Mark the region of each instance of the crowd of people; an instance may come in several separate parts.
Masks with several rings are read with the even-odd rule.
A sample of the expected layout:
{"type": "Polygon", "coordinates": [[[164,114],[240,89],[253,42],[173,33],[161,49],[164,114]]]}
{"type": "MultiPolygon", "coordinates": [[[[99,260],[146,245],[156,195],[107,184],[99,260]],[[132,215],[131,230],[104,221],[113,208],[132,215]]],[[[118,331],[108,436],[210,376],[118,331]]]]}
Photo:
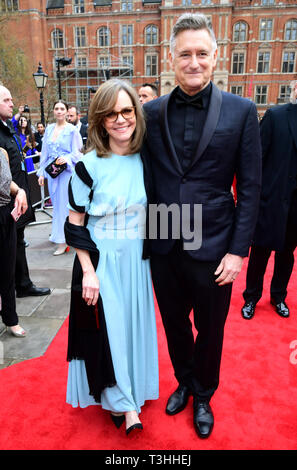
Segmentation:
{"type": "Polygon", "coordinates": [[[262,293],[264,275],[271,252],[275,251],[275,265],[271,288],[271,303],[282,318],[289,317],[289,308],[285,302],[297,244],[297,104],[297,81],[293,83],[291,103],[269,109],[259,124],[256,107],[252,101],[220,90],[211,79],[217,60],[217,45],[215,35],[207,18],[200,14],[183,14],[173,28],[170,40],[169,62],[178,85],[170,94],[159,97],[155,84],[143,83],[138,92],[124,80],[110,79],[100,86],[91,101],[86,124],[82,122],[79,109],[59,99],[53,106],[54,124],[38,123],[35,135],[21,106],[14,117],[11,93],[4,86],[0,87],[0,255],[1,266],[0,291],[2,302],[2,320],[14,336],[23,337],[26,333],[18,322],[14,296],[50,295],[50,288],[37,288],[30,279],[25,250],[24,229],[34,218],[29,192],[27,173],[36,169],[39,184],[44,185],[46,177],[53,209],[51,241],[58,245],[53,255],[63,255],[71,245],[76,251],[73,270],[69,321],[67,403],[82,407],[99,404],[109,412],[117,429],[125,422],[127,436],[143,429],[139,414],[145,401],[158,398],[158,354],[153,292],[154,288],[166,335],[169,353],[178,386],[168,399],[165,412],[172,416],[182,411],[193,395],[193,424],[200,439],[209,437],[215,423],[210,402],[219,384],[224,328],[230,305],[233,283],[242,269],[243,260],[250,253],[242,317],[251,320],[262,293]],[[202,232],[199,247],[194,244],[195,233],[185,230],[185,217],[179,213],[177,221],[167,213],[167,233],[164,237],[164,216],[155,219],[151,207],[188,207],[187,223],[202,232]],[[194,326],[188,319],[193,310],[194,326]],[[236,201],[232,188],[236,180],[236,201]]]}

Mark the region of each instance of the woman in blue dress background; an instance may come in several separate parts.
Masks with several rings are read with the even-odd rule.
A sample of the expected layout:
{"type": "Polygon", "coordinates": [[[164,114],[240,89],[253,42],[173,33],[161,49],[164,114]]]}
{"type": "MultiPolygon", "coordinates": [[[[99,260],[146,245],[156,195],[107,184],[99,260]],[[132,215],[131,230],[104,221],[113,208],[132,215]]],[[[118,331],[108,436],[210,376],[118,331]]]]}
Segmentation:
{"type": "Polygon", "coordinates": [[[90,377],[86,371],[86,360],[70,357],[67,390],[67,401],[74,407],[84,407],[101,403],[102,408],[110,411],[113,422],[119,427],[126,420],[126,434],[136,429],[143,429],[138,415],[145,401],[158,398],[158,366],[157,343],[154,303],[149,261],[143,258],[143,239],[145,235],[145,212],[147,201],[144,183],[143,166],[139,151],[145,130],[145,124],[140,104],[136,93],[126,82],[118,79],[112,79],[101,85],[92,100],[89,113],[88,150],[77,166],[70,182],[70,204],[69,223],[74,227],[87,228],[91,241],[95,243],[100,254],[97,270],[93,265],[88,250],[75,249],[82,269],[82,296],[87,305],[96,305],[100,294],[102,300],[107,332],[116,384],[103,389],[100,398],[96,400],[90,389],[90,377]]]}
{"type": "Polygon", "coordinates": [[[18,113],[12,117],[12,123],[16,132],[19,136],[21,140],[22,145],[22,149],[26,157],[25,160],[26,169],[28,173],[34,171],[35,171],[33,160],[33,156],[39,157],[41,155],[36,148],[36,143],[34,134],[31,127],[31,123],[23,113],[25,107],[21,106],[18,113]]]}
{"type": "Polygon", "coordinates": [[[53,110],[56,122],[47,126],[43,140],[40,162],[40,167],[37,173],[39,185],[44,186],[44,178],[47,178],[49,192],[53,207],[53,212],[52,229],[50,239],[51,242],[58,244],[56,251],[52,254],[60,255],[66,252],[67,246],[65,241],[64,226],[65,220],[68,215],[68,184],[76,163],[80,158],[83,145],[81,136],[77,128],[66,121],[68,106],[64,101],[60,100],[54,104],[53,110]],[[62,164],[67,163],[67,168],[57,177],[53,179],[45,172],[45,167],[51,163],[51,162],[58,157],[57,164],[62,164]]]}

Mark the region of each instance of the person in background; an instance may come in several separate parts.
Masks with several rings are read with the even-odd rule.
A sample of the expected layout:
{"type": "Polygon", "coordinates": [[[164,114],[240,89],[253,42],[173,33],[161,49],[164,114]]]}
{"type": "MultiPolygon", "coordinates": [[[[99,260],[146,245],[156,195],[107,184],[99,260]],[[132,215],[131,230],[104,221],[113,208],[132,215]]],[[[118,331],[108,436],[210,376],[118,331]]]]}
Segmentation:
{"type": "Polygon", "coordinates": [[[8,154],[11,173],[14,182],[21,188],[25,190],[27,198],[28,208],[25,213],[20,216],[16,224],[17,228],[17,242],[16,257],[15,284],[17,297],[40,296],[49,295],[51,292],[49,288],[37,287],[30,278],[29,270],[27,261],[24,237],[25,226],[36,219],[34,213],[30,200],[30,191],[27,172],[25,167],[24,160],[20,138],[15,132],[11,124],[11,120],[13,113],[13,100],[10,92],[5,86],[0,86],[0,147],[4,148],[8,154]]]}
{"type": "Polygon", "coordinates": [[[256,306],[262,295],[264,278],[268,262],[273,250],[274,252],[274,269],[270,287],[270,300],[278,315],[284,318],[289,317],[289,308],[285,301],[287,294],[287,289],[294,265],[294,254],[297,244],[297,186],[296,182],[297,172],[297,81],[292,81],[291,86],[291,103],[275,106],[267,110],[260,123],[260,130],[262,145],[262,158],[263,176],[261,198],[259,214],[248,265],[246,280],[246,288],[243,294],[245,302],[241,311],[243,318],[249,320],[253,318],[256,306]]]}
{"type": "Polygon", "coordinates": [[[12,121],[15,130],[20,137],[22,145],[23,152],[25,153],[25,163],[27,172],[35,171],[33,159],[33,155],[37,157],[41,156],[36,147],[36,143],[34,134],[31,128],[31,124],[25,115],[23,115],[24,110],[24,106],[20,106],[17,114],[13,116],[12,121]]]}
{"type": "Polygon", "coordinates": [[[76,106],[69,106],[67,117],[68,122],[76,126],[78,129],[81,135],[83,142],[84,149],[86,146],[88,134],[88,127],[86,124],[82,123],[80,119],[81,117],[80,112],[76,106]]]}
{"type": "MultiPolygon", "coordinates": [[[[42,143],[45,131],[45,125],[41,122],[37,122],[36,126],[37,130],[34,134],[36,145],[36,149],[39,153],[40,155],[42,148],[42,143]]],[[[39,159],[35,161],[35,158],[33,157],[34,162],[39,162],[40,159],[38,158],[39,159]]]]}
{"type": "Polygon", "coordinates": [[[77,256],[73,272],[71,305],[69,323],[68,359],[69,365],[67,392],[67,403],[83,407],[101,403],[102,408],[110,411],[114,424],[119,428],[125,421],[127,435],[143,428],[138,416],[145,401],[158,398],[158,358],[155,313],[149,259],[144,259],[145,211],[147,201],[143,172],[143,165],[139,152],[145,130],[145,123],[137,94],[129,84],[119,79],[111,79],[101,85],[93,98],[89,114],[88,151],[77,164],[69,188],[69,223],[65,225],[65,231],[72,235],[69,243],[76,248],[77,256]]]}
{"type": "Polygon", "coordinates": [[[19,325],[18,318],[16,311],[15,288],[15,272],[16,250],[16,225],[15,220],[11,214],[14,209],[16,213],[15,218],[19,217],[26,212],[28,205],[25,191],[12,181],[12,177],[10,171],[8,155],[5,149],[0,148],[0,267],[0,280],[1,314],[3,322],[12,335],[19,337],[26,337],[26,331],[19,325]]]}
{"type": "Polygon", "coordinates": [[[141,105],[157,98],[158,98],[158,90],[155,84],[145,83],[140,87],[139,92],[139,98],[141,105]]]}
{"type": "Polygon", "coordinates": [[[43,140],[42,151],[40,161],[40,167],[37,172],[38,180],[40,186],[44,186],[44,178],[47,178],[49,192],[53,208],[52,230],[49,240],[58,245],[54,253],[55,256],[64,254],[68,249],[65,241],[64,226],[65,220],[68,214],[68,184],[76,163],[80,157],[83,144],[81,136],[77,128],[66,121],[68,106],[63,100],[58,100],[53,107],[54,116],[56,122],[47,126],[43,140]],[[54,179],[44,169],[56,159],[56,165],[67,164],[67,168],[54,179]]]}

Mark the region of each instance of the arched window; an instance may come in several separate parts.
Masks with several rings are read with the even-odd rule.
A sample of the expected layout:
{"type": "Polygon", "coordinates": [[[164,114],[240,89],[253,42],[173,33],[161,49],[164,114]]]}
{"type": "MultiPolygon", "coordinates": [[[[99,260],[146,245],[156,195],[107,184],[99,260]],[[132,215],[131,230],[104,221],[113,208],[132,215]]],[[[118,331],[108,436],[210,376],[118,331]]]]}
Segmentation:
{"type": "Polygon", "coordinates": [[[109,28],[108,28],[104,26],[98,29],[98,44],[101,48],[102,47],[110,46],[111,35],[110,32],[109,28]]]}
{"type": "Polygon", "coordinates": [[[233,41],[235,42],[239,42],[246,41],[247,39],[247,32],[248,28],[247,27],[247,23],[243,22],[244,21],[240,21],[236,23],[235,24],[233,28],[233,41]]]}
{"type": "Polygon", "coordinates": [[[145,44],[148,45],[153,45],[158,43],[158,30],[157,26],[153,25],[148,25],[145,29],[145,44]]]}
{"type": "Polygon", "coordinates": [[[64,48],[64,38],[63,31],[59,29],[56,29],[52,31],[52,47],[56,49],[60,49],[64,48]]]}
{"type": "Polygon", "coordinates": [[[297,40],[297,21],[296,19],[292,19],[286,23],[285,30],[285,40],[297,40]]]}

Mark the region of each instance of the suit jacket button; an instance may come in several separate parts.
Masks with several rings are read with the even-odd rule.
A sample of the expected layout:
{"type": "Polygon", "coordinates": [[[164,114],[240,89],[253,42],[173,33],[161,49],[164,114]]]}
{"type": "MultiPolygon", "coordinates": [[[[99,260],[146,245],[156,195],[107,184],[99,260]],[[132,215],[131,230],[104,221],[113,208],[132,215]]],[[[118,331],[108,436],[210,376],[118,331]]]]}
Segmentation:
{"type": "Polygon", "coordinates": [[[187,178],[185,177],[182,178],[182,183],[186,183],[187,182],[187,178]]]}

